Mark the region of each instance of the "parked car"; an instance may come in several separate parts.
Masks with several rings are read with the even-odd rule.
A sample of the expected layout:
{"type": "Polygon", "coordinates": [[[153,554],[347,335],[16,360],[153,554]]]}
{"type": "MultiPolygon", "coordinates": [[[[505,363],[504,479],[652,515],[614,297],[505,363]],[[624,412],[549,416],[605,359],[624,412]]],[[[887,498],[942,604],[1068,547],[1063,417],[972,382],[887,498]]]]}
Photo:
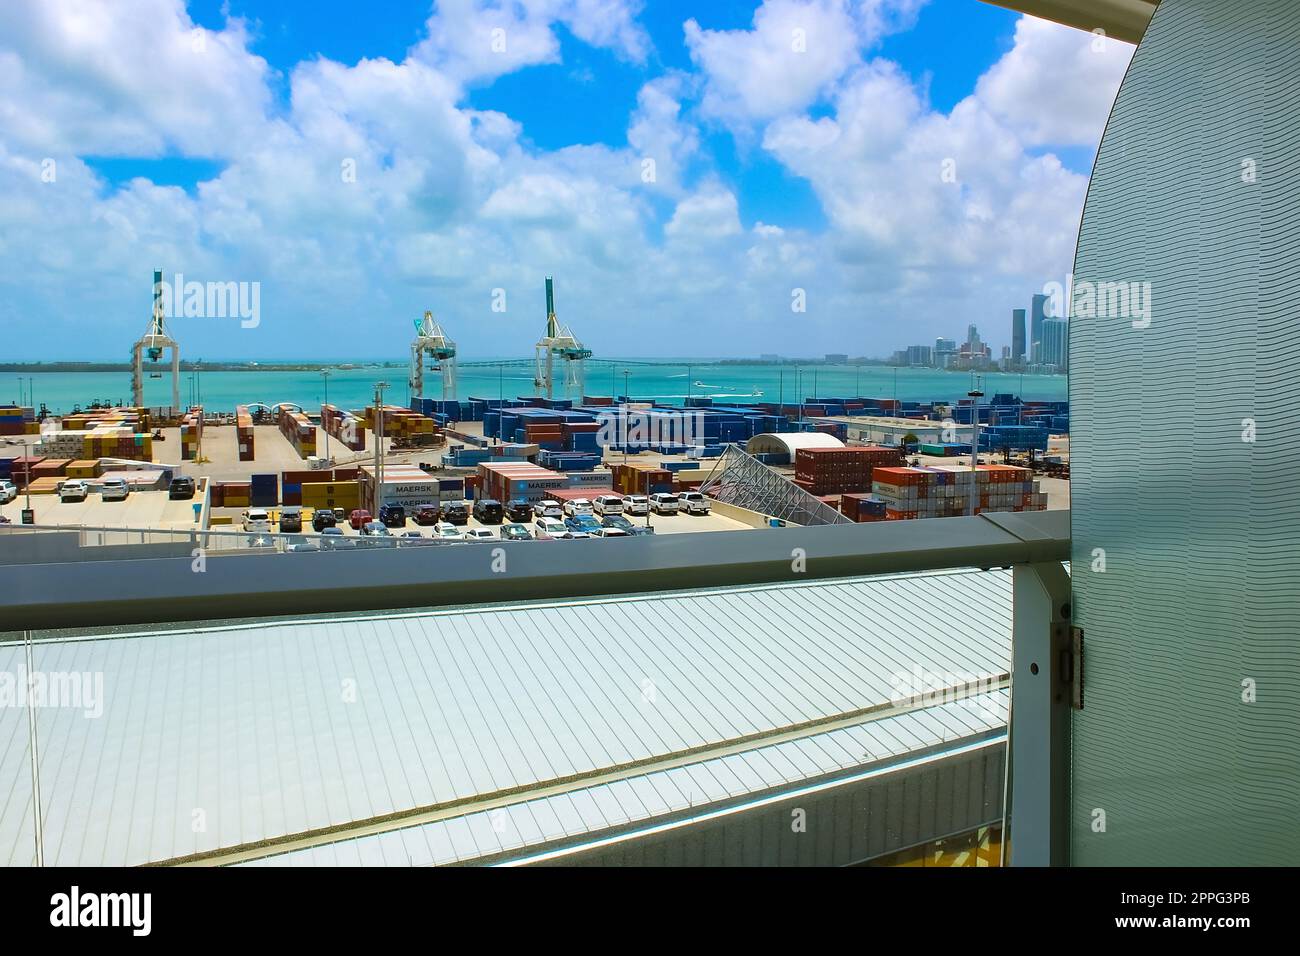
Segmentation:
{"type": "Polygon", "coordinates": [[[579,514],[565,521],[571,521],[575,523],[584,531],[590,534],[602,527],[601,520],[592,515],[586,514],[579,514]]]}
{"type": "Polygon", "coordinates": [[[447,521],[439,521],[436,525],[434,531],[434,536],[437,540],[446,541],[462,541],[463,537],[462,533],[458,527],[447,521]]]}
{"type": "Polygon", "coordinates": [[[124,501],[128,498],[130,491],[129,485],[124,478],[104,478],[100,484],[101,501],[124,501]]]}
{"type": "Polygon", "coordinates": [[[330,525],[320,529],[322,547],[326,550],[336,550],[353,545],[352,540],[344,536],[344,532],[335,525],[330,525]]]}
{"type": "Polygon", "coordinates": [[[684,491],[677,496],[679,500],[679,510],[691,514],[709,514],[710,508],[710,500],[697,491],[684,491]]]}
{"type": "Polygon", "coordinates": [[[644,495],[635,494],[624,497],[624,513],[630,515],[639,516],[643,516],[648,514],[650,510],[650,502],[648,497],[644,495]]]}
{"type": "Polygon", "coordinates": [[[374,519],[370,512],[364,509],[354,509],[349,516],[349,523],[353,530],[360,530],[366,524],[374,519]]]}
{"type": "Polygon", "coordinates": [[[88,486],[84,480],[78,479],[71,479],[64,482],[61,487],[59,493],[61,501],[66,502],[72,501],[77,502],[86,500],[89,490],[88,486]]]}
{"type": "Polygon", "coordinates": [[[497,540],[498,536],[487,528],[481,527],[474,527],[472,528],[466,528],[463,532],[463,539],[467,541],[473,541],[477,542],[497,540]]]}
{"type": "Polygon", "coordinates": [[[670,515],[677,514],[679,509],[679,502],[676,495],[668,493],[656,493],[649,497],[651,511],[652,509],[656,515],[670,515]]]}
{"type": "Polygon", "coordinates": [[[442,521],[456,525],[465,526],[468,522],[470,513],[466,502],[462,500],[445,503],[441,508],[442,516],[442,521]]]}
{"type": "Polygon", "coordinates": [[[360,532],[363,536],[380,537],[392,537],[391,533],[389,529],[383,522],[376,520],[371,520],[362,525],[360,532]]]}
{"type": "Polygon", "coordinates": [[[532,535],[524,524],[520,523],[505,523],[499,529],[499,535],[501,539],[509,541],[528,540],[532,540],[532,535]]]}
{"type": "Polygon", "coordinates": [[[567,537],[571,539],[586,539],[591,537],[589,531],[575,518],[571,517],[564,519],[563,523],[568,532],[567,537]]]}
{"type": "Polygon", "coordinates": [[[627,534],[636,534],[637,528],[626,517],[620,514],[607,516],[601,520],[602,527],[606,529],[619,530],[627,534]]]}
{"type": "Polygon", "coordinates": [[[534,520],[535,536],[540,539],[550,538],[565,539],[571,536],[570,531],[560,519],[543,515],[534,520]]]}
{"type": "Polygon", "coordinates": [[[406,524],[406,514],[403,506],[387,504],[381,506],[379,510],[378,520],[383,523],[386,527],[393,528],[403,528],[406,524]]]}
{"type": "Polygon", "coordinates": [[[244,531],[250,533],[269,533],[270,527],[270,515],[265,509],[246,509],[241,516],[241,525],[244,531]]]}
{"type": "Polygon", "coordinates": [[[524,499],[512,499],[507,503],[505,511],[509,521],[519,523],[528,523],[533,519],[534,511],[532,504],[524,499]]]}
{"type": "Polygon", "coordinates": [[[415,523],[420,526],[434,526],[440,521],[440,511],[438,507],[434,505],[422,505],[416,511],[414,517],[415,523]]]}
{"type": "Polygon", "coordinates": [[[286,546],[286,552],[291,553],[306,553],[319,552],[325,549],[319,539],[302,536],[295,536],[286,546]]]}
{"type": "Polygon", "coordinates": [[[534,513],[541,516],[558,519],[563,517],[563,511],[559,502],[551,499],[545,499],[538,502],[534,507],[534,513]]]}
{"type": "Polygon", "coordinates": [[[342,534],[341,530],[336,528],[337,522],[334,512],[330,509],[315,509],[312,519],[312,526],[315,531],[319,533],[323,533],[328,529],[332,529],[342,534]]]}
{"type": "Polygon", "coordinates": [[[622,514],[624,507],[623,497],[616,495],[601,495],[592,500],[593,511],[596,515],[605,516],[622,514]]]}
{"type": "Polygon", "coordinates": [[[186,476],[177,476],[172,479],[169,485],[169,499],[176,500],[187,500],[193,498],[196,493],[196,484],[193,478],[186,476]]]}
{"type": "Polygon", "coordinates": [[[16,498],[18,493],[17,488],[11,480],[0,480],[0,504],[6,504],[12,502],[16,498]]]}
{"type": "Polygon", "coordinates": [[[302,511],[300,507],[296,506],[286,506],[281,511],[279,529],[281,533],[296,533],[302,531],[302,511]]]}
{"type": "Polygon", "coordinates": [[[598,537],[605,538],[631,536],[627,531],[614,527],[607,527],[602,525],[590,532],[593,537],[598,537]]]}
{"type": "Polygon", "coordinates": [[[579,499],[566,500],[563,505],[563,514],[568,517],[573,517],[582,514],[591,514],[593,509],[592,503],[589,499],[577,498],[579,499]]]}
{"type": "Polygon", "coordinates": [[[494,499],[484,498],[475,501],[473,507],[473,517],[482,524],[498,524],[502,522],[504,514],[504,510],[500,502],[494,499]]]}

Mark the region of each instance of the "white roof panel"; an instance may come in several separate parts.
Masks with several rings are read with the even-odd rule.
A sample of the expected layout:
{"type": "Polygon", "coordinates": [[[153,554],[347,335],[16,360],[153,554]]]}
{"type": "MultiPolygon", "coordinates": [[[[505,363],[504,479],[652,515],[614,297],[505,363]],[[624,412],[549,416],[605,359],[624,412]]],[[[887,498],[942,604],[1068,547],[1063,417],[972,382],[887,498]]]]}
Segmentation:
{"type": "MultiPolygon", "coordinates": [[[[526,798],[527,791],[557,783],[585,794],[571,798],[582,831],[749,792],[776,776],[796,780],[869,759],[867,750],[893,753],[988,722],[972,708],[952,716],[952,725],[914,716],[904,726],[877,719],[864,731],[880,748],[864,748],[850,731],[819,727],[866,710],[889,708],[899,674],[924,671],[1004,674],[1009,666],[1011,595],[1009,571],[959,571],[516,606],[279,622],[43,641],[34,646],[36,670],[101,675],[102,715],[67,707],[38,709],[46,862],[55,865],[131,865],[208,853],[414,811],[439,815],[452,802],[526,798]],[[692,761],[651,786],[596,782],[600,775],[638,779],[669,758],[692,761]],[[748,734],[756,737],[737,749],[753,751],[785,736],[780,752],[757,760],[713,752],[748,734]]],[[[28,864],[34,859],[26,719],[0,724],[0,864],[28,864]]],[[[469,830],[451,830],[451,859],[487,852],[469,830]]],[[[0,670],[25,676],[21,646],[0,645],[0,670]]],[[[554,825],[573,828],[567,812],[554,825]]]]}

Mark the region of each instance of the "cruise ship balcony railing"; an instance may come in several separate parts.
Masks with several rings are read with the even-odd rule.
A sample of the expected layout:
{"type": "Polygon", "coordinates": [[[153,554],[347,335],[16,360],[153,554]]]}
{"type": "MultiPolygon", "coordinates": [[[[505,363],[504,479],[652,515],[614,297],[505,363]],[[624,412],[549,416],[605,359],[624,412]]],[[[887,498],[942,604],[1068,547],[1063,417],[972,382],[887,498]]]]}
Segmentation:
{"type": "Polygon", "coordinates": [[[21,640],[28,631],[172,624],[196,620],[257,618],[596,596],[971,567],[1013,569],[1012,695],[1008,813],[1012,865],[1064,865],[1067,861],[1070,709],[1081,704],[1082,655],[1070,627],[1069,512],[1053,511],[718,533],[664,533],[605,542],[492,542],[410,547],[399,541],[330,552],[293,550],[302,537],[221,533],[0,527],[0,565],[4,565],[10,600],[1,610],[3,637],[21,640]]]}

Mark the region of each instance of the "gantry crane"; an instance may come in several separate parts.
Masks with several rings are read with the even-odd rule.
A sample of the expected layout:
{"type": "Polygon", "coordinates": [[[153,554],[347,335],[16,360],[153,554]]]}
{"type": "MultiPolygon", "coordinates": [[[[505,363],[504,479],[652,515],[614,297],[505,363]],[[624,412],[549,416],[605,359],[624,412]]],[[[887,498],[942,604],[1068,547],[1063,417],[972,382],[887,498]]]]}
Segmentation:
{"type": "Polygon", "coordinates": [[[430,311],[425,311],[423,319],[414,321],[417,334],[411,345],[410,373],[409,384],[411,398],[424,397],[424,359],[426,355],[430,357],[429,371],[438,373],[441,384],[441,400],[446,401],[456,400],[456,345],[442,330],[430,311]]]}
{"type": "Polygon", "coordinates": [[[584,347],[567,326],[562,326],[557,319],[554,306],[553,277],[547,276],[545,280],[547,315],[546,333],[536,346],[536,369],[534,381],[535,388],[544,389],[545,398],[555,398],[555,363],[558,358],[562,366],[562,398],[574,397],[577,401],[581,401],[585,387],[585,359],[590,358],[593,352],[584,347]]]}
{"type": "MultiPolygon", "coordinates": [[[[132,350],[132,402],[135,407],[144,407],[143,357],[147,354],[150,362],[156,364],[166,350],[171,349],[172,399],[171,408],[174,414],[180,411],[180,348],[177,342],[166,334],[162,270],[154,270],[153,307],[148,329],[144,335],[134,343],[132,350]]],[[[150,376],[161,378],[161,373],[151,371],[150,376]]]]}

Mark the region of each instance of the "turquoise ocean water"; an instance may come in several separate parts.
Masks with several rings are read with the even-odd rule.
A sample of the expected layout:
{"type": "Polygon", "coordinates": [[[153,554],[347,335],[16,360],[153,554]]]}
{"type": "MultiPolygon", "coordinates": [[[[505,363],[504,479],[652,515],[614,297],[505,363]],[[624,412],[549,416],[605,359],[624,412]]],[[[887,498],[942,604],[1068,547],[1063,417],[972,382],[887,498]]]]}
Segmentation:
{"type": "MultiPolygon", "coordinates": [[[[593,395],[623,395],[624,381],[633,400],[655,400],[665,404],[681,404],[687,395],[709,395],[718,400],[742,404],[747,401],[796,402],[801,397],[853,397],[895,398],[906,401],[955,401],[972,388],[972,374],[914,368],[815,366],[733,365],[707,361],[687,362],[637,360],[587,362],[586,394],[593,395]]],[[[326,391],[320,372],[266,370],[181,373],[181,404],[191,404],[199,397],[208,410],[232,411],[237,404],[292,402],[311,410],[325,401],[326,391]]],[[[94,400],[129,403],[130,377],[128,372],[49,372],[24,374],[0,372],[0,405],[23,397],[27,404],[45,404],[52,413],[69,413],[77,404],[86,407],[94,400]]],[[[458,370],[458,398],[514,398],[535,394],[531,364],[517,360],[463,365],[458,370]]],[[[409,399],[406,368],[332,369],[328,382],[328,401],[343,408],[360,408],[372,401],[376,381],[388,381],[387,402],[406,405],[409,399]]],[[[986,395],[1009,391],[1028,400],[1066,400],[1066,376],[982,374],[981,386],[986,395]]],[[[170,405],[170,380],[146,379],[145,405],[170,405]]],[[[442,397],[427,386],[426,395],[442,397]]]]}

